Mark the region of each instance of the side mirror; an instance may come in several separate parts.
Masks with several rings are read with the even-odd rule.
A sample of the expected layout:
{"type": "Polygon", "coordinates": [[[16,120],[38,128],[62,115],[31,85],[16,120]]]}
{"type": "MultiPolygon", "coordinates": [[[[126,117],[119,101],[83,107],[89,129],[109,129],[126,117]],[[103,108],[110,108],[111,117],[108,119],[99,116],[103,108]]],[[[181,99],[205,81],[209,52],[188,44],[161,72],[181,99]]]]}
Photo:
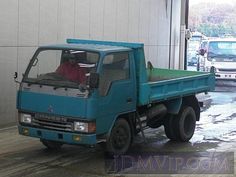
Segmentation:
{"type": "Polygon", "coordinates": [[[96,88],[100,87],[99,86],[99,74],[97,73],[90,73],[89,80],[89,87],[93,89],[96,88]]]}
{"type": "Polygon", "coordinates": [[[18,72],[15,72],[14,75],[14,79],[15,81],[18,77],[18,72]]]}
{"type": "Polygon", "coordinates": [[[202,48],[199,50],[199,54],[202,56],[204,56],[204,55],[206,52],[206,50],[202,48]]]}
{"type": "Polygon", "coordinates": [[[17,80],[18,76],[18,72],[15,72],[14,75],[14,81],[17,83],[21,83],[17,80]]]}

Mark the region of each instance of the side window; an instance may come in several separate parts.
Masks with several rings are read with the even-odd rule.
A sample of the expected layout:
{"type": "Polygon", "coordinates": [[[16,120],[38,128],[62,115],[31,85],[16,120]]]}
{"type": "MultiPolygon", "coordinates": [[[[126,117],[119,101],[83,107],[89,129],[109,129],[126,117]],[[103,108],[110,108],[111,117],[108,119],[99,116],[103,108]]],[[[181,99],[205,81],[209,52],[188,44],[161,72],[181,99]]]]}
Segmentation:
{"type": "Polygon", "coordinates": [[[125,52],[121,53],[117,53],[106,55],[103,61],[103,65],[101,74],[100,75],[100,82],[99,91],[101,96],[103,96],[107,95],[107,94],[112,83],[112,82],[120,80],[125,80],[130,78],[130,72],[129,57],[128,52],[125,52]]]}

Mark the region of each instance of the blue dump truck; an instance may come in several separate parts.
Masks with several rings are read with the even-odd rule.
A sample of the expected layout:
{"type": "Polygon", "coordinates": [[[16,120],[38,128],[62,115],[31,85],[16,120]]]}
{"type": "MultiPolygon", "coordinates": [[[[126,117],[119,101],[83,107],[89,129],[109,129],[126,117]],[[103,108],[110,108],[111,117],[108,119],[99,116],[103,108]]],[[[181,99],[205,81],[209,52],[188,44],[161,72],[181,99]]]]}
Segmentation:
{"type": "Polygon", "coordinates": [[[150,62],[145,63],[144,44],[72,39],[67,39],[67,44],[57,45],[42,46],[38,48],[30,61],[19,87],[17,98],[17,105],[19,121],[18,129],[20,134],[31,137],[39,138],[46,147],[52,149],[58,149],[64,144],[84,145],[93,146],[98,143],[102,143],[108,152],[112,154],[123,154],[127,152],[135,136],[139,133],[145,138],[144,131],[145,128],[157,128],[163,125],[164,127],[166,136],[171,140],[182,142],[189,141],[194,133],[196,123],[200,118],[200,105],[194,94],[214,90],[215,76],[211,73],[164,69],[154,68],[150,62]],[[68,79],[57,73],[58,66],[67,61],[71,57],[76,58],[77,65],[86,72],[85,74],[86,82],[79,82],[68,79]]]}

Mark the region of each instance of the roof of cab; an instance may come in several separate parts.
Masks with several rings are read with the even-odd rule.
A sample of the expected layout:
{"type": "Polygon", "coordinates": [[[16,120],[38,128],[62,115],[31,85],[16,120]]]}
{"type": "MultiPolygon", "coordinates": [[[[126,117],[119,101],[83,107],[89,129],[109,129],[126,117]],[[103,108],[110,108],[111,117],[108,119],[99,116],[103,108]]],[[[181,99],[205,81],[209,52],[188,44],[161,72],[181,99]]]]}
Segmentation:
{"type": "Polygon", "coordinates": [[[82,50],[98,52],[105,52],[122,51],[130,51],[131,49],[131,48],[116,46],[101,45],[87,44],[54,44],[56,45],[40,46],[40,48],[55,49],[66,49],[71,50],[69,49],[78,50],[82,50]]]}
{"type": "Polygon", "coordinates": [[[67,39],[67,44],[58,44],[54,45],[42,46],[40,48],[62,49],[68,49],[81,50],[85,50],[97,52],[105,52],[122,51],[129,51],[133,49],[134,48],[142,48],[143,46],[143,44],[139,43],[130,43],[120,42],[102,41],[89,40],[71,39],[67,39]]]}

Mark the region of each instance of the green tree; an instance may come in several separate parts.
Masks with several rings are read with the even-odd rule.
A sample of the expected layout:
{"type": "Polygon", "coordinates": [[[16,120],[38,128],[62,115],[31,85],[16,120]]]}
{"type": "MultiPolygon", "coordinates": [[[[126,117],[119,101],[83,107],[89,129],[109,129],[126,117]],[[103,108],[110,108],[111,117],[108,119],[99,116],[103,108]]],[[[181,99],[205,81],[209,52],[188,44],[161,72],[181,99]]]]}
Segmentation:
{"type": "Polygon", "coordinates": [[[222,36],[226,34],[236,35],[236,3],[235,1],[235,5],[225,4],[217,4],[210,2],[212,3],[203,3],[194,5],[190,7],[189,20],[189,28],[193,30],[194,31],[196,30],[210,37],[218,37],[222,36]]]}

